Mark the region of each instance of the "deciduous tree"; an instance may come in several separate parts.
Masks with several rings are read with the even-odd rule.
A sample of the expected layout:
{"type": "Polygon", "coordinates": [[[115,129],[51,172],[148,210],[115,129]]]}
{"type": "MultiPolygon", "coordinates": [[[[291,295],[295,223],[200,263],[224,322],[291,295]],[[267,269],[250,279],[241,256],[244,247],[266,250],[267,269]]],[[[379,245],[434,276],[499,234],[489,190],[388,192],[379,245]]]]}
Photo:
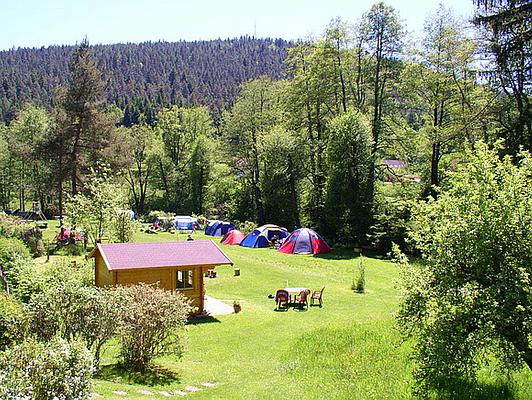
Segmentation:
{"type": "Polygon", "coordinates": [[[404,275],[404,295],[397,322],[407,336],[415,336],[414,358],[417,365],[414,373],[420,392],[426,394],[432,390],[443,390],[460,387],[460,382],[474,382],[480,368],[494,358],[507,370],[518,369],[525,363],[532,369],[532,350],[530,340],[532,333],[532,314],[530,310],[532,302],[532,193],[530,183],[532,175],[532,160],[529,153],[524,153],[513,163],[509,156],[500,161],[497,149],[489,150],[485,144],[477,142],[474,151],[469,151],[467,159],[449,179],[449,187],[445,188],[436,201],[420,202],[414,209],[411,237],[422,254],[424,261],[406,268],[404,275]]]}

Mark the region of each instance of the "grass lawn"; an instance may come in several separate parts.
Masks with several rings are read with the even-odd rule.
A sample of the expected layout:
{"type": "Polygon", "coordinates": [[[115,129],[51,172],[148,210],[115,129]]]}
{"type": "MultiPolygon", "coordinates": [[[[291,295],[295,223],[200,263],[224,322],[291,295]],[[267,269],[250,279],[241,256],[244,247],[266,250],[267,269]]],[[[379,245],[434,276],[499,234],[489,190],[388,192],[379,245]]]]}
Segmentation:
{"type": "MultiPolygon", "coordinates": [[[[102,368],[94,382],[94,392],[106,399],[157,399],[168,398],[160,392],[173,392],[194,385],[202,390],[182,397],[197,399],[277,399],[282,397],[308,399],[409,399],[412,382],[409,343],[403,344],[393,325],[393,314],[398,308],[399,292],[395,284],[398,277],[397,267],[392,263],[376,258],[366,257],[366,294],[357,294],[350,289],[359,263],[352,250],[337,250],[323,257],[302,256],[281,254],[271,249],[251,249],[238,246],[220,246],[241,271],[241,276],[235,277],[231,266],[217,267],[217,279],[206,279],[206,291],[209,296],[228,301],[238,300],[242,306],[242,313],[219,316],[188,325],[187,349],[183,358],[168,357],[157,359],[158,370],[145,376],[128,375],[116,368],[116,346],[111,343],[103,353],[102,368]],[[318,289],[325,286],[323,308],[313,307],[306,311],[275,312],[274,301],[266,296],[285,286],[318,289]],[[205,382],[215,383],[215,387],[201,386],[205,382]],[[116,395],[114,391],[125,391],[127,395],[116,395]],[[149,390],[153,395],[140,393],[149,390]]],[[[517,375],[517,387],[510,394],[495,372],[485,370],[482,377],[485,388],[475,398],[497,398],[532,399],[532,373],[524,370],[517,375]]],[[[185,240],[187,236],[165,233],[151,235],[139,233],[135,241],[185,240]]],[[[200,233],[195,233],[195,239],[209,239],[200,233]]]]}

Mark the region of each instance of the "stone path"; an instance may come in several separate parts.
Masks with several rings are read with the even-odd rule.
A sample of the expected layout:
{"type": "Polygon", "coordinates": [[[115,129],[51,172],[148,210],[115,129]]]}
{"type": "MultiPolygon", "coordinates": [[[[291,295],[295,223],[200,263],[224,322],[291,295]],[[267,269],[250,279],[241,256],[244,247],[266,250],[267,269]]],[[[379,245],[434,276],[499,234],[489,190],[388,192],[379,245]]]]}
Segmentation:
{"type": "Polygon", "coordinates": [[[205,295],[204,308],[207,314],[212,316],[221,315],[225,315],[234,313],[234,308],[231,306],[217,299],[205,295]]]}
{"type": "MultiPolygon", "coordinates": [[[[139,389],[137,393],[147,396],[162,395],[160,396],[169,397],[179,396],[183,397],[200,391],[204,388],[213,388],[217,386],[217,383],[207,382],[203,382],[198,386],[189,385],[185,386],[183,390],[163,391],[158,391],[154,392],[147,389],[139,389]]],[[[117,390],[112,393],[119,396],[127,397],[129,392],[122,390],[117,390]]],[[[94,392],[90,394],[92,399],[103,397],[98,393],[94,392]]]]}

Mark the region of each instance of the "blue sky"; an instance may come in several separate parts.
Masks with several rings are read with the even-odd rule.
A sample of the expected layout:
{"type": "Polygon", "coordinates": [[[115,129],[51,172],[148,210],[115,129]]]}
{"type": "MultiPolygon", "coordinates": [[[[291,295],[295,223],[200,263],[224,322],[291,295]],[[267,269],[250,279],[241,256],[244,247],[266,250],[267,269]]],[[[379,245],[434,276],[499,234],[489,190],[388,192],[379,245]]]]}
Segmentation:
{"type": "MultiPolygon", "coordinates": [[[[280,37],[286,39],[296,39],[320,35],[329,21],[338,16],[347,21],[354,21],[370,8],[374,0],[187,0],[0,0],[0,50],[16,47],[38,47],[59,44],[74,44],[87,36],[91,44],[124,42],[195,40],[235,37],[255,34],[259,37],[280,37]]],[[[426,14],[437,8],[439,0],[388,0],[399,12],[409,31],[421,31],[426,14]]],[[[460,16],[467,17],[473,13],[472,0],[445,0],[444,4],[460,16]]]]}

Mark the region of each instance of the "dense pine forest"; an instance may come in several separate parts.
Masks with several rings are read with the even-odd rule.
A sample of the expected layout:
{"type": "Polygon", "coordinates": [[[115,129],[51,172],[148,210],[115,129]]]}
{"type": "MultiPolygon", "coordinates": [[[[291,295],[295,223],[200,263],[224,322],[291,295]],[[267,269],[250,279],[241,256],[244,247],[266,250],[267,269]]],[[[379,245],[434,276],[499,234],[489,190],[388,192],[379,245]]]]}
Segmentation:
{"type": "MultiPolygon", "coordinates": [[[[173,104],[182,105],[206,105],[217,115],[224,109],[230,106],[238,93],[240,84],[262,75],[267,75],[274,79],[283,77],[284,61],[290,43],[283,40],[261,39],[243,37],[238,39],[191,42],[161,42],[133,44],[98,45],[91,48],[104,85],[101,97],[109,104],[114,104],[125,112],[123,123],[127,125],[137,122],[139,113],[143,113],[151,123],[157,109],[173,104]]],[[[16,49],[0,52],[0,119],[10,121],[23,104],[29,102],[50,110],[54,105],[54,97],[59,89],[67,83],[69,62],[74,46],[52,46],[39,49],[16,49]]]]}

